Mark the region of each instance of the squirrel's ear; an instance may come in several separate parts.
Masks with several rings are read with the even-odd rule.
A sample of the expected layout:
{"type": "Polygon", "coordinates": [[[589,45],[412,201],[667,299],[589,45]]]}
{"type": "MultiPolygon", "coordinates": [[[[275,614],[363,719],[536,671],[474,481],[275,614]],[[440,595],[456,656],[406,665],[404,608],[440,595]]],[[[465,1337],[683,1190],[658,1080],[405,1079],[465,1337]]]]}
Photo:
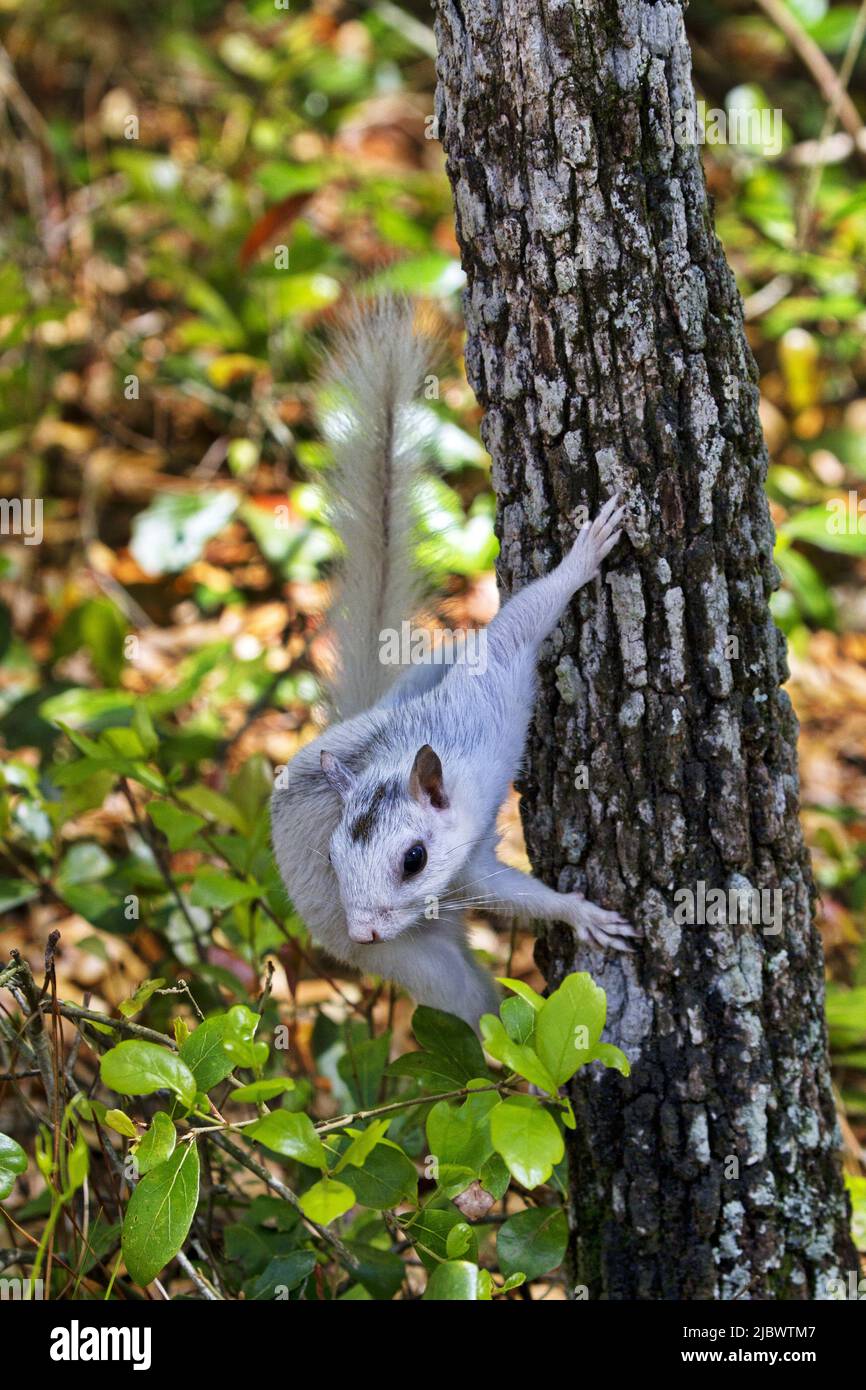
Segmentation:
{"type": "Polygon", "coordinates": [[[436,809],[446,809],[449,803],[444,791],[443,782],[443,773],[441,761],[430,745],[425,744],[417,751],[410,776],[409,787],[410,793],[416,800],[423,801],[426,797],[436,809]]]}
{"type": "Polygon", "coordinates": [[[348,768],[332,753],[322,750],[320,754],[320,764],[325,777],[332,789],[336,791],[344,802],[354,786],[355,778],[348,768]]]}

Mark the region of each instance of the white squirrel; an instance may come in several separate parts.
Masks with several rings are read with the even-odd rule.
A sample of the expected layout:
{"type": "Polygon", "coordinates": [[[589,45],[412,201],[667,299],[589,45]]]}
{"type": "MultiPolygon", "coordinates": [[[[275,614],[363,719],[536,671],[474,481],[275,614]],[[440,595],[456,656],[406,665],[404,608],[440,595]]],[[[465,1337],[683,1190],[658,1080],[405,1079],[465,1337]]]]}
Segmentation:
{"type": "Polygon", "coordinates": [[[333,691],[340,720],[296,754],[272,799],[272,836],[276,859],[292,902],[318,943],[338,961],[397,982],[419,1002],[457,1015],[476,1028],[480,1014],[497,1008],[496,987],[467,947],[462,913],[471,905],[522,920],[545,919],[568,923],[581,940],[623,951],[636,931],[616,913],[592,904],[577,892],[559,893],[528,874],[503,865],[496,855],[496,818],[520,765],[533,707],[537,653],[576,591],[594,577],[617,540],[624,510],[613,496],[580,532],[561,564],[508,599],[486,630],[486,666],[428,664],[408,667],[397,679],[380,658],[380,633],[400,630],[420,597],[411,552],[413,491],[419,478],[414,418],[429,357],[422,340],[414,333],[411,305],[386,298],[354,316],[335,343],[326,377],[342,398],[333,435],[332,516],[346,548],[342,596],[335,618],[341,669],[333,691]]]}

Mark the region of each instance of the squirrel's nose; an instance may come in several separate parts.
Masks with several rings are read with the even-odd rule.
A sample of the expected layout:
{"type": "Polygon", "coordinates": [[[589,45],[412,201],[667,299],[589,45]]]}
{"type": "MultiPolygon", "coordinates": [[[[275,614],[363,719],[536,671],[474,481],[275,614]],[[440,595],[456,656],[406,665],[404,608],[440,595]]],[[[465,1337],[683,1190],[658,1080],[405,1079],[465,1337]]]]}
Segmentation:
{"type": "Polygon", "coordinates": [[[371,914],[356,914],[347,919],[348,932],[350,939],[359,944],[369,944],[380,940],[379,935],[373,924],[375,920],[371,914]]]}

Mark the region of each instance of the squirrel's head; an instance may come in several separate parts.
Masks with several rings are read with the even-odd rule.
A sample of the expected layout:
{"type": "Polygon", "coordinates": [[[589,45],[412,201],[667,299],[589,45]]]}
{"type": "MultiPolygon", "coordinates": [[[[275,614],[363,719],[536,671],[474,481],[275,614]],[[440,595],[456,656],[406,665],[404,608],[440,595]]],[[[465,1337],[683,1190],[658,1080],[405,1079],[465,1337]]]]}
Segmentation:
{"type": "Polygon", "coordinates": [[[333,753],[321,752],[321,770],[343,803],[343,815],[331,838],[329,858],[335,873],[350,939],[358,944],[391,940],[426,914],[438,916],[437,906],[469,852],[466,823],[448,796],[440,758],[428,744],[417,751],[410,772],[384,777],[369,770],[356,776],[333,753]]]}

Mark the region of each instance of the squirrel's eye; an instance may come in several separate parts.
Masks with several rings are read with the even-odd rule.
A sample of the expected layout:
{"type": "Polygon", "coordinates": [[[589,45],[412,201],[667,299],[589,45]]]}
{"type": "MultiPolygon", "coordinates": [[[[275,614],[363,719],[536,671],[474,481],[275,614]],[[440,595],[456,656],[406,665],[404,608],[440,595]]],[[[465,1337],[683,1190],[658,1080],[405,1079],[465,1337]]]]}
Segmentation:
{"type": "Polygon", "coordinates": [[[405,853],[403,864],[404,877],[412,877],[419,873],[427,863],[427,852],[423,844],[417,842],[405,853]]]}

